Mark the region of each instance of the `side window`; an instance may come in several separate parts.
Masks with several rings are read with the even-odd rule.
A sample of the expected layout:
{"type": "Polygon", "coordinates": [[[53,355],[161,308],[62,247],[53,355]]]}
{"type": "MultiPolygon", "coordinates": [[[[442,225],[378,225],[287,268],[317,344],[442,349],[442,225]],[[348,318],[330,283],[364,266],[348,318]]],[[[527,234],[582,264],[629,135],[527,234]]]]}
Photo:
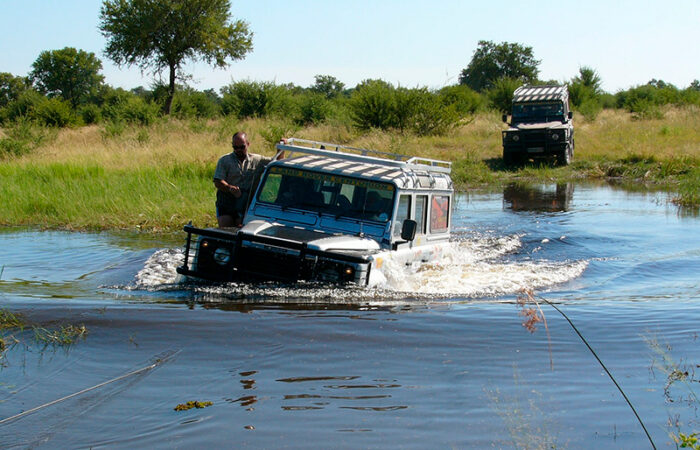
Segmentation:
{"type": "Polygon", "coordinates": [[[404,220],[410,218],[410,214],[411,210],[410,207],[411,195],[400,195],[397,214],[395,218],[393,233],[394,236],[401,236],[401,231],[402,225],[404,220]]]}
{"type": "Polygon", "coordinates": [[[430,213],[430,229],[431,233],[438,233],[447,231],[449,220],[449,196],[437,195],[432,197],[430,213]]]}
{"type": "Polygon", "coordinates": [[[417,223],[417,233],[422,234],[426,234],[426,219],[428,199],[428,195],[419,195],[416,197],[415,214],[415,220],[417,223]]]}

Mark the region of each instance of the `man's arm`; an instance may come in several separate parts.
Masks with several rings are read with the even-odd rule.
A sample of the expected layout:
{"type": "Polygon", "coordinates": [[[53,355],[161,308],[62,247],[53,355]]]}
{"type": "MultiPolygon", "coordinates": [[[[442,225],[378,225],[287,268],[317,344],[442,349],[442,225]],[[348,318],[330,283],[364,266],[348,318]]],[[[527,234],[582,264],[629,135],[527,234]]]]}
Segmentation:
{"type": "Polygon", "coordinates": [[[239,198],[241,195],[241,191],[239,187],[234,185],[230,184],[224,180],[215,178],[213,182],[216,188],[221,191],[232,195],[236,198],[239,198]]]}

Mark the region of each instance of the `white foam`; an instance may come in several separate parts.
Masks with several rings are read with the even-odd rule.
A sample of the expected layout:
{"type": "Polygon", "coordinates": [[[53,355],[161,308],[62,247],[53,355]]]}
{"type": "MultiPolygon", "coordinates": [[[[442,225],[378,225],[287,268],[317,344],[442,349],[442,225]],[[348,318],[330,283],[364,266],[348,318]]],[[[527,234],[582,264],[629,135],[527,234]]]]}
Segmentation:
{"type": "MultiPolygon", "coordinates": [[[[370,288],[363,289],[330,287],[307,283],[289,287],[268,283],[252,285],[240,283],[230,283],[225,285],[197,286],[196,291],[221,300],[222,296],[231,299],[269,298],[284,299],[288,297],[313,301],[338,302],[377,299],[394,300],[408,296],[431,298],[451,297],[472,298],[514,294],[524,289],[545,289],[571,280],[581,275],[588,265],[588,261],[566,261],[530,260],[520,261],[506,257],[520,250],[521,244],[520,235],[502,237],[480,236],[453,242],[443,253],[441,259],[429,263],[408,267],[390,260],[385,262],[380,269],[371,271],[370,288]]],[[[183,251],[179,248],[158,250],[146,262],[135,278],[136,289],[171,288],[180,280],[175,268],[182,264],[184,259],[183,251]]]]}
{"type": "Polygon", "coordinates": [[[587,266],[587,261],[577,261],[555,262],[543,260],[537,261],[501,261],[503,255],[516,251],[521,245],[519,235],[499,238],[484,238],[454,242],[441,260],[413,268],[400,267],[392,261],[388,261],[381,269],[386,282],[376,286],[395,291],[434,295],[452,295],[467,297],[495,296],[516,293],[523,289],[541,289],[565,282],[580,276],[587,266]]]}
{"type": "Polygon", "coordinates": [[[179,247],[175,249],[165,249],[159,250],[149,257],[144,266],[135,276],[135,283],[138,288],[142,288],[157,287],[162,285],[173,284],[178,280],[178,275],[175,268],[182,265],[184,261],[184,253],[179,247]]]}

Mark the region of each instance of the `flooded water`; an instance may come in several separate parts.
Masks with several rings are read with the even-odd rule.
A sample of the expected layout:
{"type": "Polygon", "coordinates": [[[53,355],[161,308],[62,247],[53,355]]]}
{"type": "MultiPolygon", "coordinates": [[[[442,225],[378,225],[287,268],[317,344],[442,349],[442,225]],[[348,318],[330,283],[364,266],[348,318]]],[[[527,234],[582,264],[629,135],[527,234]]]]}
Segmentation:
{"type": "Polygon", "coordinates": [[[632,193],[609,186],[542,185],[460,195],[455,205],[453,244],[441,260],[414,270],[385,266],[385,283],[363,290],[313,286],[181,284],[176,276],[183,236],[167,237],[12,230],[0,231],[0,306],[49,331],[70,325],[84,326],[88,333],[71,344],[53,344],[36,338],[33,328],[0,330],[6,346],[0,365],[0,448],[254,447],[265,448],[652,448],[648,437],[621,393],[566,319],[545,302],[552,302],[572,321],[626,394],[658,448],[676,448],[669,434],[697,432],[700,350],[700,218],[670,205],[666,193],[632,193]],[[525,328],[517,298],[522,289],[533,289],[545,318],[532,333],[525,328]],[[188,401],[211,402],[209,406],[176,412],[175,407],[188,401]]]}

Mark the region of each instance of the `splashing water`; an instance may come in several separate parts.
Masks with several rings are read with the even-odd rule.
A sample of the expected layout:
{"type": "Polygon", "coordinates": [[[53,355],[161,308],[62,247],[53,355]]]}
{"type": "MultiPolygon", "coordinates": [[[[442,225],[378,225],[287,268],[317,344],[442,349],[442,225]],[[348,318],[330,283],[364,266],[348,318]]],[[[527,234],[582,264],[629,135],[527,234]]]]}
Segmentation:
{"type": "Polygon", "coordinates": [[[181,249],[178,248],[174,249],[164,249],[156,251],[145,263],[143,268],[136,274],[135,279],[136,288],[142,288],[157,287],[160,285],[169,285],[177,282],[179,276],[176,271],[177,267],[183,264],[184,260],[184,253],[181,249]]]}
{"type": "Polygon", "coordinates": [[[381,270],[386,278],[385,287],[390,290],[426,294],[454,295],[468,297],[480,297],[513,294],[525,288],[540,289],[568,281],[581,275],[587,266],[587,261],[563,262],[541,261],[501,261],[500,258],[517,250],[521,245],[519,236],[499,237],[453,242],[440,260],[418,266],[413,271],[389,261],[381,270]]]}
{"type": "MultiPolygon", "coordinates": [[[[300,283],[292,286],[273,283],[248,284],[240,283],[197,285],[191,288],[207,301],[219,301],[223,299],[239,301],[272,298],[276,301],[298,301],[302,299],[309,302],[340,302],[375,301],[379,299],[385,302],[402,299],[408,296],[432,299],[449,297],[472,298],[514,294],[523,289],[544,289],[573,279],[581,275],[588,265],[588,261],[569,261],[559,262],[544,260],[513,261],[504,256],[515,253],[522,245],[519,235],[502,237],[483,236],[452,242],[445,250],[439,260],[415,266],[406,266],[394,261],[386,261],[379,270],[375,270],[369,288],[343,287],[332,287],[311,283],[300,283]]],[[[175,268],[183,263],[184,255],[181,249],[164,249],[154,252],[136,276],[134,289],[160,290],[185,287],[177,284],[180,280],[175,268]]]]}

